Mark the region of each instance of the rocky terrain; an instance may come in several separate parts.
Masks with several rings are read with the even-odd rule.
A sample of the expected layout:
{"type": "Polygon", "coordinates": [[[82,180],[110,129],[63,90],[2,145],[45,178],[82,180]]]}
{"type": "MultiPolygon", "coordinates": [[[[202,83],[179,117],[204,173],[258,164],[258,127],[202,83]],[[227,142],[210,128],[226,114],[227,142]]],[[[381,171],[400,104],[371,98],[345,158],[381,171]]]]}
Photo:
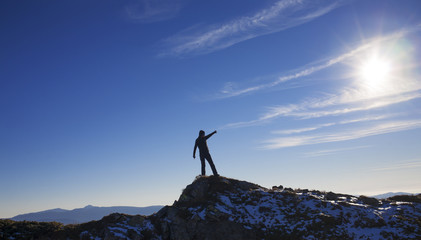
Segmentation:
{"type": "Polygon", "coordinates": [[[141,239],[174,239],[178,240],[193,239],[228,239],[232,240],[261,239],[421,239],[421,195],[413,196],[402,195],[380,200],[362,196],[354,196],[313,190],[284,188],[281,186],[268,189],[252,183],[221,177],[200,177],[184,189],[179,199],[173,205],[162,208],[158,213],[148,216],[119,214],[115,213],[105,217],[101,220],[77,225],[64,225],[57,223],[17,222],[6,220],[0,220],[0,239],[141,239]]]}

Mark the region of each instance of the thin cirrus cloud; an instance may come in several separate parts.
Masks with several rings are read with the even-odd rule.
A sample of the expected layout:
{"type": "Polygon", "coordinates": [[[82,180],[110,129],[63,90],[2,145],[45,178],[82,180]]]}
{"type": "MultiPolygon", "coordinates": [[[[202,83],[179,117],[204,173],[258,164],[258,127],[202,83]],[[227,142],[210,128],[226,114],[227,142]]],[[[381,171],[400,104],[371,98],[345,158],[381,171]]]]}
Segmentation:
{"type": "Polygon", "coordinates": [[[334,123],[327,123],[325,124],[321,124],[316,126],[303,128],[293,129],[284,130],[272,131],[273,134],[279,134],[284,135],[297,134],[305,132],[314,131],[320,129],[324,127],[332,126],[336,124],[334,123]]]}
{"type": "Polygon", "coordinates": [[[372,136],[408,130],[419,128],[421,127],[421,120],[407,120],[405,121],[393,121],[387,122],[373,126],[350,130],[324,134],[304,135],[300,136],[284,137],[270,139],[264,142],[263,149],[275,149],[315,144],[337,142],[351,140],[372,136]]]}
{"type": "Polygon", "coordinates": [[[179,12],[183,6],[179,0],[138,0],[126,6],[125,9],[128,17],[133,20],[138,22],[147,23],[158,22],[168,20],[175,17],[179,12]]]}
{"type": "Polygon", "coordinates": [[[421,168],[421,159],[417,159],[417,160],[404,161],[396,164],[385,167],[373,169],[373,171],[393,171],[397,170],[408,169],[421,168]]]}
{"type": "Polygon", "coordinates": [[[301,104],[276,107],[257,120],[260,121],[266,121],[277,117],[284,116],[297,117],[301,119],[307,119],[324,117],[329,116],[337,116],[351,113],[371,110],[380,108],[409,101],[416,99],[421,98],[420,88],[408,93],[404,92],[395,95],[382,97],[375,99],[361,99],[356,103],[352,103],[354,105],[348,106],[343,106],[346,104],[351,104],[348,102],[341,102],[336,95],[327,100],[315,101],[311,103],[305,102],[301,104]],[[339,106],[335,108],[317,111],[307,109],[321,108],[322,107],[339,106]]]}
{"type": "Polygon", "coordinates": [[[270,7],[262,10],[251,16],[244,16],[219,25],[197,28],[191,28],[165,40],[164,43],[167,46],[160,56],[174,56],[178,57],[205,54],[220,50],[246,40],[280,31],[306,23],[324,15],[329,12],[341,6],[348,1],[342,0],[326,0],[322,1],[316,0],[280,0],[270,7]]]}
{"type": "MultiPolygon", "coordinates": [[[[315,99],[311,101],[305,101],[300,104],[292,104],[285,106],[274,107],[262,116],[254,120],[231,123],[225,125],[221,127],[222,129],[237,128],[253,126],[264,124],[272,120],[283,116],[286,117],[296,117],[300,119],[307,119],[331,116],[338,116],[346,114],[371,110],[377,109],[395,104],[406,102],[416,99],[421,98],[421,93],[416,91],[410,93],[384,97],[368,101],[364,99],[359,101],[358,105],[344,106],[345,103],[338,102],[338,95],[325,100],[315,99]],[[333,107],[333,109],[328,109],[317,111],[311,110],[311,109],[323,107],[333,107]]],[[[325,127],[333,125],[329,123],[306,128],[299,129],[283,130],[284,134],[289,132],[289,134],[315,130],[325,127]]]]}
{"type": "Polygon", "coordinates": [[[343,152],[348,151],[354,150],[368,148],[372,146],[357,146],[355,147],[342,148],[334,149],[320,150],[318,151],[310,152],[303,154],[307,157],[317,157],[331,155],[343,152]]]}
{"type": "Polygon", "coordinates": [[[273,134],[285,135],[296,134],[313,131],[318,130],[322,128],[328,127],[336,125],[341,125],[348,124],[365,122],[370,121],[374,121],[388,118],[392,116],[393,115],[380,115],[378,116],[374,116],[359,118],[347,120],[339,121],[340,122],[335,122],[320,124],[315,126],[303,128],[272,131],[273,134]]]}

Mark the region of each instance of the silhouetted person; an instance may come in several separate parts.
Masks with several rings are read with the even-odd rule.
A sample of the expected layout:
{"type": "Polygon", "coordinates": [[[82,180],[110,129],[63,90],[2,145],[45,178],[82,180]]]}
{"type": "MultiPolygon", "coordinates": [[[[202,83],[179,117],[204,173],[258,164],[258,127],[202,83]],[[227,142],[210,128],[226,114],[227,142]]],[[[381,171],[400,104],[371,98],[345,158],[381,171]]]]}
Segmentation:
{"type": "Polygon", "coordinates": [[[199,148],[201,164],[201,173],[204,177],[205,173],[205,159],[206,159],[211,167],[214,176],[219,176],[216,169],[209,151],[206,140],[211,137],[214,134],[218,132],[216,131],[215,131],[210,134],[205,136],[205,132],[202,130],[200,130],[199,135],[200,136],[196,139],[193,154],[193,158],[195,158],[196,150],[198,148],[199,148]]]}

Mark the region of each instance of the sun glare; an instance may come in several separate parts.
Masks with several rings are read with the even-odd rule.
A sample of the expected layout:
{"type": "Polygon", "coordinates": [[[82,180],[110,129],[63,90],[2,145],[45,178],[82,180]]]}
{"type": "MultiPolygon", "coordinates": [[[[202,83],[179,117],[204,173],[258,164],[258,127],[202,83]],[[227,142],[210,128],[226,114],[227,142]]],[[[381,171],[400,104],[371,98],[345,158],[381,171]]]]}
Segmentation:
{"type": "Polygon", "coordinates": [[[366,82],[365,83],[369,85],[374,86],[378,84],[382,84],[389,76],[391,68],[391,67],[389,62],[383,59],[382,59],[374,57],[367,61],[362,64],[360,73],[362,80],[366,82]]]}
{"type": "Polygon", "coordinates": [[[408,42],[403,40],[399,41],[385,41],[381,43],[375,43],[368,45],[367,49],[364,49],[361,53],[355,54],[354,58],[350,61],[350,67],[352,84],[347,91],[355,92],[354,96],[350,96],[354,101],[367,100],[395,95],[404,94],[410,92],[421,90],[421,84],[417,75],[417,69],[419,65],[413,57],[414,48],[408,42]]]}
{"type": "Polygon", "coordinates": [[[393,80],[396,76],[391,75],[396,75],[395,66],[393,66],[391,59],[386,57],[386,55],[380,56],[377,54],[371,54],[364,59],[360,60],[357,66],[357,79],[358,88],[360,92],[365,94],[367,98],[377,97],[390,94],[395,91],[394,86],[393,80]]]}

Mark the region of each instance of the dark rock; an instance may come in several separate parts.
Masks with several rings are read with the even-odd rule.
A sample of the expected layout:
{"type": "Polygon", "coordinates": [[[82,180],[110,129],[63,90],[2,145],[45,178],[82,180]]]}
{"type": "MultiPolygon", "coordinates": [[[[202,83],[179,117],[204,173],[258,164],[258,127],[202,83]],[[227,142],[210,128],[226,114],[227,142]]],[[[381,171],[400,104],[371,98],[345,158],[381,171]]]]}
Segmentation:
{"type": "Polygon", "coordinates": [[[359,200],[365,204],[372,206],[373,206],[377,207],[381,205],[381,203],[378,199],[374,198],[361,195],[361,196],[358,197],[359,200]]]}
{"type": "Polygon", "coordinates": [[[398,195],[388,198],[387,200],[391,201],[408,202],[421,203],[421,194],[417,194],[419,195],[398,195]]]}
{"type": "Polygon", "coordinates": [[[328,192],[325,196],[325,199],[328,200],[337,200],[338,198],[337,194],[336,194],[332,192],[328,192]]]}

